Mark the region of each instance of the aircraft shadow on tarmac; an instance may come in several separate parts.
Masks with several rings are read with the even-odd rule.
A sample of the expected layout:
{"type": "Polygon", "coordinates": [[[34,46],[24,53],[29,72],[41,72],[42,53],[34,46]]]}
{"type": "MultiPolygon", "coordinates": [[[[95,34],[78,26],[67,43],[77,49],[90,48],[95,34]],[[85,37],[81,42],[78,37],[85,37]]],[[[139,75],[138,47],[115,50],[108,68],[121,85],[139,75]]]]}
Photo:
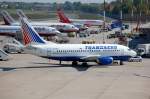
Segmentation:
{"type": "Polygon", "coordinates": [[[49,68],[47,69],[51,68],[55,68],[68,67],[72,67],[78,70],[79,71],[85,71],[91,66],[82,67],[84,66],[73,66],[69,65],[71,66],[62,65],[60,66],[35,66],[21,67],[0,67],[1,70],[2,68],[2,71],[8,71],[20,69],[30,69],[34,68],[32,69],[37,68],[49,68]]]}
{"type": "Polygon", "coordinates": [[[18,67],[0,67],[1,70],[2,68],[2,71],[8,71],[20,69],[30,69],[34,68],[32,69],[39,68],[49,68],[47,69],[52,68],[59,68],[66,67],[70,67],[74,68],[79,71],[85,71],[92,67],[93,68],[107,68],[109,66],[114,66],[112,65],[106,65],[108,66],[104,65],[106,66],[102,65],[89,65],[85,66],[81,65],[73,66],[70,64],[60,64],[62,65],[58,64],[46,63],[39,63],[35,62],[37,63],[33,62],[33,64],[44,65],[46,66],[32,66],[18,67]]]}

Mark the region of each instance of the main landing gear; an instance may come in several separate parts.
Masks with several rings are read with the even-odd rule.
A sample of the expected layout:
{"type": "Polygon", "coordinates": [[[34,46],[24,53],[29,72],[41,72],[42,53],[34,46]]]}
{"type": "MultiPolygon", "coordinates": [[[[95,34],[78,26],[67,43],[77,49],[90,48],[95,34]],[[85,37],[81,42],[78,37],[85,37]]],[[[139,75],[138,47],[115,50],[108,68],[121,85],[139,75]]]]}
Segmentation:
{"type": "Polygon", "coordinates": [[[61,66],[62,61],[60,59],[59,63],[61,66]]]}
{"type": "Polygon", "coordinates": [[[83,62],[82,65],[83,66],[88,66],[87,62],[83,62]]]}
{"type": "Polygon", "coordinates": [[[120,65],[123,65],[124,64],[123,61],[120,60],[120,65]]]}

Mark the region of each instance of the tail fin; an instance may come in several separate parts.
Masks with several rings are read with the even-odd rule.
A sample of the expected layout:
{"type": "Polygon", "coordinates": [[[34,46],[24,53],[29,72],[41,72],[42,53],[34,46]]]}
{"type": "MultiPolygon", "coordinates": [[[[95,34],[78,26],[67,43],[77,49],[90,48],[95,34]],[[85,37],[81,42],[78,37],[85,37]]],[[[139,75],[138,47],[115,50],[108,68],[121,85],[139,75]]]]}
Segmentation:
{"type": "Polygon", "coordinates": [[[67,23],[71,23],[70,19],[64,15],[63,11],[61,9],[57,9],[57,14],[60,20],[60,22],[67,23]]]}
{"type": "Polygon", "coordinates": [[[27,17],[22,10],[18,9],[20,10],[17,10],[17,15],[20,17],[28,19],[27,17]]]}
{"type": "Polygon", "coordinates": [[[6,25],[12,25],[10,24],[15,23],[15,21],[10,15],[7,11],[3,10],[2,12],[1,10],[1,13],[3,17],[5,24],[6,25]]]}
{"type": "Polygon", "coordinates": [[[39,43],[43,44],[47,42],[42,38],[41,38],[37,32],[35,30],[29,23],[26,18],[21,18],[21,25],[23,36],[23,40],[25,45],[26,45],[32,42],[39,43]]]}

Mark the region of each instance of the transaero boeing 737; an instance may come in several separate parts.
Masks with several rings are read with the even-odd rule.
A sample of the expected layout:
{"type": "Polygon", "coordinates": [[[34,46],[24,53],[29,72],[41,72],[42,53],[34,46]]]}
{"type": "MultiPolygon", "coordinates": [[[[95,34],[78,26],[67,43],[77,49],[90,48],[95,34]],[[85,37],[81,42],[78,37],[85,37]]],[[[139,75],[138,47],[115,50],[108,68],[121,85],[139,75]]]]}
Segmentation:
{"type": "Polygon", "coordinates": [[[58,44],[50,42],[45,41],[44,39],[39,36],[39,35],[30,24],[27,20],[26,18],[21,18],[21,23],[22,31],[23,35],[24,43],[26,46],[25,52],[26,51],[32,54],[45,58],[55,60],[59,60],[61,64],[61,61],[72,61],[72,65],[77,65],[79,61],[80,62],[83,62],[84,65],[87,65],[87,62],[96,62],[99,64],[105,65],[112,64],[114,60],[120,60],[120,64],[121,63],[124,61],[128,61],[129,58],[132,57],[136,56],[136,52],[132,50],[125,46],[116,44],[58,44]]]}

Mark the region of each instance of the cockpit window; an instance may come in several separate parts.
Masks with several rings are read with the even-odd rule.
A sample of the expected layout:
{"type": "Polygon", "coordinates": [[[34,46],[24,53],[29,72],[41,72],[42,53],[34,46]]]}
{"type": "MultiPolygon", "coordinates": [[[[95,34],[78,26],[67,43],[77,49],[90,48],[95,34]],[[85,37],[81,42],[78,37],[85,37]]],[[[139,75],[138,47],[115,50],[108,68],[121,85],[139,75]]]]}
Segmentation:
{"type": "Polygon", "coordinates": [[[128,51],[131,51],[131,49],[128,49],[128,51]]]}

